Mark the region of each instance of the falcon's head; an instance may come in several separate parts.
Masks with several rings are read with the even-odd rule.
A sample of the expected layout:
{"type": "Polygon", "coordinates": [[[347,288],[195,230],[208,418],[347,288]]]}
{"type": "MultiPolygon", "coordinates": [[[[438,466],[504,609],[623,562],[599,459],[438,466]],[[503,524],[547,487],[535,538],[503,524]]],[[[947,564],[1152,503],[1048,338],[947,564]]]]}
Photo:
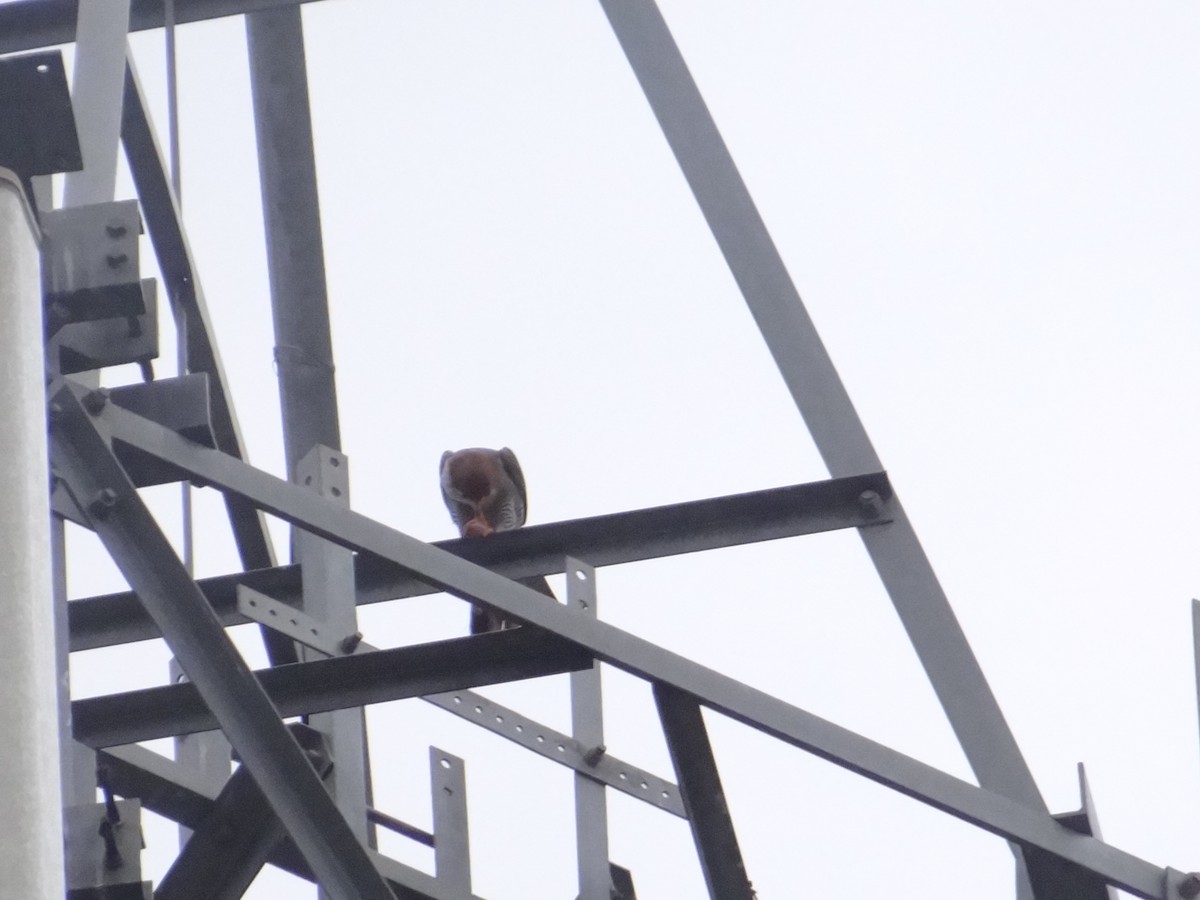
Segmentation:
{"type": "Polygon", "coordinates": [[[505,531],[520,527],[525,523],[527,502],[524,478],[515,454],[508,448],[497,449],[471,448],[442,454],[440,470],[443,498],[462,537],[487,537],[495,531],[505,531]]]}

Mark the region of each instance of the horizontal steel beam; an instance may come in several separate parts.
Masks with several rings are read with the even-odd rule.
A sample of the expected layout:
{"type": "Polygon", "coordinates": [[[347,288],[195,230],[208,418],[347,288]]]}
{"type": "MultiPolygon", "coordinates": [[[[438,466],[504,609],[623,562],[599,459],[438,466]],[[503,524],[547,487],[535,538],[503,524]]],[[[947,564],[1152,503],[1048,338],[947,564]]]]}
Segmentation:
{"type": "MultiPolygon", "coordinates": [[[[0,54],[73,42],[75,38],[79,0],[18,0],[0,4],[0,54]]],[[[311,0],[175,0],[177,25],[307,2],[311,0]]],[[[130,32],[164,27],[164,10],[162,0],[134,0],[130,5],[130,32]]]]}
{"type": "MultiPolygon", "coordinates": [[[[493,633],[257,670],[254,674],[280,716],[285,717],[360,706],[481,685],[569,672],[592,664],[588,652],[537,629],[523,628],[493,633]]],[[[218,728],[218,723],[193,684],[183,683],[72,701],[72,720],[75,738],[87,746],[98,748],[218,728]]]]}
{"type": "MultiPolygon", "coordinates": [[[[105,769],[108,783],[117,795],[140,798],[142,807],[192,830],[200,828],[213,812],[218,793],[188,768],[135,744],[105,749],[97,753],[98,764],[105,769]]],[[[399,900],[479,900],[450,895],[432,876],[373,851],[368,851],[371,861],[382,874],[399,900]]],[[[286,838],[271,852],[269,863],[298,877],[313,881],[313,872],[291,840],[286,838]]]]}
{"type": "MultiPolygon", "coordinates": [[[[437,548],[513,579],[562,572],[564,556],[571,555],[598,567],[847,528],[884,524],[890,520],[886,505],[892,490],[883,472],[540,525],[494,535],[486,541],[459,539],[435,542],[437,548]]],[[[70,648],[75,651],[161,636],[132,591],[75,600],[69,604],[70,648]]],[[[286,566],[203,579],[197,583],[226,626],[248,622],[237,610],[237,586],[243,584],[289,605],[299,607],[301,587],[299,566],[286,566]]],[[[439,590],[389,560],[359,553],[354,569],[359,605],[432,593],[439,590]]],[[[263,480],[262,491],[270,491],[270,481],[263,480]]]]}
{"type": "Polygon", "coordinates": [[[100,414],[113,435],[196,473],[207,483],[241,495],[276,516],[346,547],[387,559],[442,590],[554,633],[588,649],[596,658],[655,683],[660,682],[694,696],[699,702],[734,719],[1023,846],[1039,848],[1096,873],[1110,883],[1143,898],[1162,898],[1164,870],[1096,839],[1071,831],[1048,815],[971,784],[610,625],[546,600],[544,595],[346,509],[341,508],[213,450],[192,445],[168,430],[111,406],[100,414]]]}

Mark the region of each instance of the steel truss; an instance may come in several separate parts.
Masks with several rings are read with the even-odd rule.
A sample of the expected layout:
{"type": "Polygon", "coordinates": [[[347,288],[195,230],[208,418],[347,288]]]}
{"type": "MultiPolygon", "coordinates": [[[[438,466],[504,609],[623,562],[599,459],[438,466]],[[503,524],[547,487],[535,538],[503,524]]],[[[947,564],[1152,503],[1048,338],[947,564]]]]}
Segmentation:
{"type": "MultiPolygon", "coordinates": [[[[1106,897],[1110,886],[1160,900],[1198,896],[1200,879],[1144,861],[1099,840],[1087,787],[1081,812],[1051,816],[866,434],[654,1],[599,0],[832,476],[828,481],[527,528],[483,541],[423,542],[353,512],[329,480],[341,476],[332,367],[281,364],[290,482],[248,466],[180,209],[121,30],[120,103],[98,112],[118,126],[171,307],[185,337],[188,368],[203,386],[202,435],[182,433],[165,410],[164,393],[124,399],[53,368],[48,411],[55,512],[94,530],[134,590],[67,601],[59,585],[61,666],[72,651],[163,637],[188,682],[69,702],[65,782],[94,754],[105,793],[123,795],[195,832],[155,897],[235,897],[267,862],[318,882],[327,897],[472,898],[463,761],[431,747],[435,829],[431,835],[372,807],[361,706],[406,697],[422,698],[574,770],[581,898],[633,897],[632,878],[608,860],[605,788],[616,789],[688,821],[713,900],[754,897],[701,713],[718,712],[997,835],[1013,846],[1021,898],[1106,897]],[[597,619],[592,567],[845,528],[858,530],[980,784],[963,781],[597,619]],[[245,571],[194,581],[137,493],[152,478],[192,482],[222,492],[245,571]],[[383,650],[366,645],[354,628],[356,605],[444,591],[526,624],[517,630],[383,650]],[[678,784],[609,755],[604,748],[598,666],[601,661],[645,680],[653,689],[678,784]],[[470,691],[480,685],[570,671],[574,717],[571,734],[562,734],[470,691]],[[214,730],[223,732],[243,766],[206,772],[147,751],[133,742],[214,730]],[[436,875],[399,864],[374,850],[373,827],[388,827],[435,849],[436,875]],[[252,673],[224,630],[249,621],[263,622],[272,667],[252,673]],[[297,563],[277,565],[261,514],[277,515],[297,528],[297,563]],[[566,605],[554,604],[520,580],[568,572],[566,605]],[[312,714],[314,728],[284,725],[280,717],[312,714]]],[[[312,360],[328,357],[328,328],[298,0],[175,0],[174,22],[247,13],[277,334],[312,360]]],[[[21,0],[0,6],[0,53],[77,40],[110,69],[114,45],[80,18],[76,0],[21,0]]],[[[134,0],[127,30],[163,27],[168,18],[161,0],[134,0]]],[[[117,807],[107,804],[106,859],[120,856],[117,807]]]]}

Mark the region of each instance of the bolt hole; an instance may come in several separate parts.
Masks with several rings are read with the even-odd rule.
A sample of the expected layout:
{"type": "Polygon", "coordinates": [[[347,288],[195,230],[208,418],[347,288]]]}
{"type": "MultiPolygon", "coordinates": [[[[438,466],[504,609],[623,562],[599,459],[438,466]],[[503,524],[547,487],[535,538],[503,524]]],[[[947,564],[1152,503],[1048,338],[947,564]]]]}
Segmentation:
{"type": "Polygon", "coordinates": [[[36,66],[36,71],[40,74],[44,74],[49,73],[50,69],[49,65],[43,63],[36,66]]]}
{"type": "Polygon", "coordinates": [[[502,715],[497,715],[494,720],[498,723],[503,723],[504,719],[502,715]]]}
{"type": "Polygon", "coordinates": [[[522,725],[518,724],[514,726],[517,733],[523,733],[524,730],[522,725]]]}
{"type": "Polygon", "coordinates": [[[627,774],[623,772],[621,772],[618,776],[620,780],[627,780],[627,774]]]}
{"type": "Polygon", "coordinates": [[[268,612],[270,616],[277,616],[277,611],[273,609],[269,609],[268,612]]]}
{"type": "Polygon", "coordinates": [[[252,599],[248,600],[248,605],[252,607],[257,607],[257,604],[258,605],[256,600],[252,599]]]}
{"type": "Polygon", "coordinates": [[[582,581],[587,581],[588,576],[586,572],[582,570],[577,569],[574,574],[577,580],[582,581]]]}
{"type": "Polygon", "coordinates": [[[443,769],[450,769],[451,765],[450,761],[446,758],[442,758],[440,761],[440,764],[443,769]]]}
{"type": "Polygon", "coordinates": [[[565,752],[565,746],[562,744],[558,744],[557,747],[558,752],[565,752]]]}
{"type": "Polygon", "coordinates": [[[461,704],[462,700],[460,696],[455,696],[452,701],[456,704],[461,704]]]}
{"type": "Polygon", "coordinates": [[[536,739],[538,743],[544,743],[545,739],[543,735],[538,735],[537,734],[536,739]]]}
{"type": "Polygon", "coordinates": [[[339,488],[335,487],[331,487],[331,492],[332,496],[337,497],[341,497],[341,492],[339,488]]]}
{"type": "Polygon", "coordinates": [[[305,486],[311,486],[313,480],[311,475],[305,477],[304,482],[305,486]]]}
{"type": "Polygon", "coordinates": [[[318,629],[314,628],[310,629],[312,635],[316,636],[319,634],[318,629]]]}
{"type": "Polygon", "coordinates": [[[669,792],[665,790],[661,791],[661,796],[664,800],[669,798],[669,792]]]}
{"type": "Polygon", "coordinates": [[[337,457],[330,457],[329,462],[332,467],[338,467],[340,464],[340,459],[337,457]]]}
{"type": "Polygon", "coordinates": [[[482,714],[483,710],[482,711],[482,707],[478,705],[474,707],[474,712],[477,714],[482,714]]]}
{"type": "Polygon", "coordinates": [[[644,781],[643,780],[640,784],[641,789],[645,790],[648,789],[648,783],[644,781]]]}

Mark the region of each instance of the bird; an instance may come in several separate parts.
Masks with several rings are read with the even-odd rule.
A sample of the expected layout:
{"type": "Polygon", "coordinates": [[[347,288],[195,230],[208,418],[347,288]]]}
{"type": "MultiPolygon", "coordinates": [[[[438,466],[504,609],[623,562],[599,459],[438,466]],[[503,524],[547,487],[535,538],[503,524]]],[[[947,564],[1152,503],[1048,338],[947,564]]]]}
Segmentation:
{"type": "Polygon", "coordinates": [[[463,537],[486,537],[497,531],[508,531],[522,526],[526,520],[527,500],[524,476],[516,456],[511,449],[505,447],[498,450],[475,448],[445,452],[441,459],[440,470],[443,498],[454,522],[463,537]]]}
{"type": "MultiPolygon", "coordinates": [[[[497,532],[509,531],[524,526],[528,506],[525,479],[515,453],[506,446],[500,449],[474,448],[446,452],[441,456],[440,475],[443,498],[453,520],[463,538],[486,538],[497,532]]],[[[481,607],[473,605],[470,625],[471,635],[514,627],[519,624],[481,607]]],[[[543,575],[517,579],[519,583],[538,591],[557,601],[543,575]]]]}

